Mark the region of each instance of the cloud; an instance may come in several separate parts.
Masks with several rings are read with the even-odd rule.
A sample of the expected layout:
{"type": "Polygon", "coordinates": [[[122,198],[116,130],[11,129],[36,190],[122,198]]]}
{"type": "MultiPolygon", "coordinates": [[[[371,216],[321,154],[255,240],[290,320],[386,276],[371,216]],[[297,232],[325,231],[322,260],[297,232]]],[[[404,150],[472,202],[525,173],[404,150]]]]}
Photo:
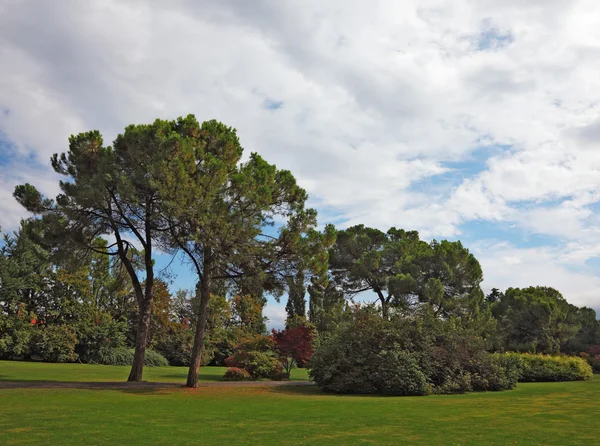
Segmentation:
{"type": "Polygon", "coordinates": [[[273,328],[277,329],[281,329],[285,328],[285,323],[287,316],[285,309],[285,305],[277,303],[273,301],[269,301],[263,309],[263,313],[268,319],[267,325],[269,329],[273,328]]]}
{"type": "Polygon", "coordinates": [[[600,315],[600,278],[591,272],[584,264],[585,259],[600,256],[600,248],[570,244],[551,247],[519,248],[504,242],[483,241],[472,246],[473,251],[481,263],[485,277],[485,288],[487,292],[493,287],[504,289],[510,287],[549,286],[556,288],[573,304],[580,306],[588,306],[594,308],[600,315]]]}
{"type": "MultiPolygon", "coordinates": [[[[265,1],[86,1],[64,0],[48,3],[26,1],[3,3],[0,18],[0,129],[12,147],[0,146],[0,223],[12,228],[23,214],[9,196],[15,184],[27,178],[53,180],[46,162],[51,153],[65,150],[69,134],[99,128],[108,144],[126,125],[193,113],[201,120],[216,118],[237,128],[243,145],[281,167],[291,169],[324,215],[331,216],[340,225],[363,223],[385,229],[391,225],[420,230],[425,237],[463,237],[465,225],[473,221],[495,222],[551,237],[547,250],[568,243],[600,244],[595,191],[600,190],[599,110],[600,98],[600,33],[596,21],[600,5],[591,1],[435,1],[307,1],[302,3],[265,1]]],[[[531,281],[542,281],[546,275],[542,268],[531,269],[531,281]]],[[[584,271],[585,277],[595,281],[595,271],[584,271]]]]}

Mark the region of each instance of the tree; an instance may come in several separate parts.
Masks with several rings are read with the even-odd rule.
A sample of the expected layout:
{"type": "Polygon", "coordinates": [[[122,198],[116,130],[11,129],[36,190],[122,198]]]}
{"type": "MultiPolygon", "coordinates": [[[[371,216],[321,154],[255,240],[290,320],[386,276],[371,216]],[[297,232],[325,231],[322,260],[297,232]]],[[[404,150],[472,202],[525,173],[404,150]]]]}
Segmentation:
{"type": "Polygon", "coordinates": [[[453,316],[467,317],[477,313],[484,300],[484,296],[480,287],[483,277],[481,266],[473,254],[463,247],[460,241],[452,242],[445,240],[439,242],[435,240],[430,243],[430,248],[427,254],[419,257],[417,261],[420,273],[418,277],[420,291],[419,295],[420,301],[425,302],[432,307],[436,316],[446,317],[453,316]]]}
{"type": "Polygon", "coordinates": [[[306,292],[305,281],[305,270],[300,269],[296,274],[288,279],[288,301],[285,308],[288,320],[298,317],[305,318],[306,316],[306,301],[305,296],[306,292]]]}
{"type": "Polygon", "coordinates": [[[600,344],[600,321],[597,320],[596,312],[592,308],[586,307],[577,307],[570,304],[569,311],[572,316],[572,320],[578,324],[580,328],[573,338],[567,340],[561,347],[561,351],[571,354],[578,354],[581,352],[587,352],[592,346],[600,344]]]}
{"type": "Polygon", "coordinates": [[[117,136],[112,147],[103,145],[103,139],[98,131],[92,131],[69,137],[69,150],[61,155],[55,154],[51,160],[54,170],[67,179],[59,183],[62,193],[57,196],[55,201],[45,198],[30,184],[16,186],[14,196],[29,211],[42,216],[54,240],[54,247],[63,251],[99,252],[111,256],[117,256],[128,274],[137,300],[139,310],[134,360],[128,381],[142,381],[143,366],[150,324],[154,282],[153,257],[157,232],[166,230],[159,211],[163,202],[170,199],[161,183],[172,175],[171,169],[179,167],[179,149],[188,143],[190,137],[184,120],[170,121],[156,120],[153,124],[127,126],[124,133],[117,136]],[[115,241],[109,245],[97,245],[97,238],[104,234],[114,237],[115,241]],[[143,280],[139,275],[136,262],[138,255],[141,259],[143,280]]]}
{"type": "Polygon", "coordinates": [[[524,288],[508,288],[504,294],[503,298],[493,306],[492,311],[498,322],[505,350],[526,351],[544,353],[558,353],[561,346],[576,335],[581,326],[576,321],[569,313],[569,305],[560,292],[552,288],[539,286],[524,288]]]}
{"type": "Polygon", "coordinates": [[[399,230],[392,227],[387,233],[362,225],[358,225],[337,233],[337,239],[330,251],[330,269],[336,284],[347,295],[354,296],[362,292],[373,291],[377,296],[384,318],[388,318],[390,306],[406,306],[412,303],[411,298],[418,296],[418,285],[417,280],[419,273],[415,259],[428,251],[428,245],[419,239],[418,232],[399,230]]]}
{"type": "Polygon", "coordinates": [[[312,305],[314,310],[316,301],[321,297],[329,283],[329,250],[336,241],[336,231],[333,225],[327,224],[322,232],[311,230],[301,239],[300,252],[297,263],[294,268],[296,273],[288,278],[288,301],[286,306],[287,318],[286,326],[297,324],[293,321],[306,321],[307,314],[306,307],[306,292],[315,297],[312,305]]]}
{"type": "Polygon", "coordinates": [[[503,298],[503,293],[497,288],[492,288],[489,294],[485,296],[486,301],[492,304],[499,301],[503,298]]]}
{"type": "Polygon", "coordinates": [[[184,146],[179,169],[170,179],[167,189],[173,200],[162,209],[171,229],[165,235],[165,241],[175,250],[181,250],[186,254],[198,277],[196,292],[200,302],[190,368],[186,386],[196,387],[204,343],[208,307],[211,293],[221,281],[237,281],[250,277],[254,283],[261,284],[267,292],[280,292],[298,254],[301,236],[316,224],[316,211],[304,209],[307,193],[297,185],[291,173],[269,164],[254,152],[245,163],[241,163],[242,149],[235,130],[215,121],[204,122],[201,126],[190,115],[186,120],[186,128],[194,137],[194,144],[184,146]],[[275,216],[285,222],[274,236],[264,229],[273,225],[275,216]]]}
{"type": "Polygon", "coordinates": [[[346,301],[343,292],[334,286],[334,282],[329,282],[324,291],[322,292],[314,287],[309,287],[310,300],[309,303],[309,321],[316,326],[317,332],[321,334],[334,331],[342,321],[346,306],[346,301]]]}
{"type": "Polygon", "coordinates": [[[278,330],[272,329],[272,336],[275,342],[275,346],[279,359],[285,370],[288,377],[294,365],[302,365],[307,363],[311,358],[314,352],[313,343],[315,336],[314,328],[304,325],[277,331],[278,330]]]}

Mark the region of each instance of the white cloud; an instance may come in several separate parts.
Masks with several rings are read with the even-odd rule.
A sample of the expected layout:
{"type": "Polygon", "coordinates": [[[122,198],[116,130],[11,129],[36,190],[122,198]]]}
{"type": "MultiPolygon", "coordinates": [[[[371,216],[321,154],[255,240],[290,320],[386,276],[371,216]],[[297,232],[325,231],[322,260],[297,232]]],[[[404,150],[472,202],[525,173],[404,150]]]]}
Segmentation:
{"type": "Polygon", "coordinates": [[[269,329],[273,328],[278,329],[282,329],[285,327],[285,323],[287,316],[284,305],[277,303],[273,301],[269,301],[263,309],[263,313],[268,319],[267,325],[269,329]]]}
{"type": "Polygon", "coordinates": [[[600,311],[600,278],[591,273],[583,264],[586,259],[600,255],[600,245],[594,248],[587,246],[564,245],[552,247],[524,248],[518,248],[507,243],[491,242],[481,242],[472,247],[475,254],[481,263],[484,271],[484,288],[488,291],[493,287],[504,289],[509,287],[548,286],[556,288],[573,304],[581,306],[588,306],[600,311]]]}
{"type": "MultiPolygon", "coordinates": [[[[3,167],[0,188],[0,224],[13,227],[23,213],[10,196],[13,186],[27,177],[51,178],[46,163],[51,153],[66,149],[68,135],[93,128],[101,129],[108,143],[127,125],[194,112],[200,120],[215,118],[237,128],[245,149],[258,151],[277,166],[291,169],[319,206],[351,224],[360,222],[383,228],[394,226],[419,229],[427,237],[459,236],[461,223],[476,219],[519,225],[530,232],[546,234],[584,245],[600,242],[600,225],[593,205],[600,189],[600,77],[600,29],[596,24],[600,5],[590,0],[566,2],[556,0],[414,1],[343,2],[211,1],[40,1],[4,1],[0,8],[0,131],[16,145],[13,153],[0,153],[0,162],[9,155],[9,168],[3,167]],[[444,174],[450,173],[448,163],[480,162],[456,184],[446,185],[444,174]],[[500,147],[484,160],[471,161],[472,154],[482,146],[500,147]],[[25,163],[30,167],[15,170],[12,166],[25,163]]],[[[537,282],[547,276],[543,268],[533,269],[525,262],[518,266],[537,282]]],[[[590,271],[584,276],[596,280],[590,271]]]]}

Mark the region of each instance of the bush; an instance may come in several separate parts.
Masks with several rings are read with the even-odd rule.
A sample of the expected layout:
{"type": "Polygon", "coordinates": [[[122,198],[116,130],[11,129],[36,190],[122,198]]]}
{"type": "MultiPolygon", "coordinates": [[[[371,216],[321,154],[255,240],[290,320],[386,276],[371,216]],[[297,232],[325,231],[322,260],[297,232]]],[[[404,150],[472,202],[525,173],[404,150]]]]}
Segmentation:
{"type": "Polygon", "coordinates": [[[192,351],[194,332],[192,328],[184,324],[178,323],[173,323],[169,329],[167,336],[155,345],[153,347],[162,355],[167,359],[169,364],[173,366],[189,366],[192,351]]]}
{"type": "Polygon", "coordinates": [[[71,326],[63,325],[53,325],[49,326],[44,326],[40,327],[34,338],[34,343],[33,352],[41,357],[43,361],[52,362],[72,362],[76,360],[78,356],[75,351],[77,343],[77,338],[74,330],[71,326]]]}
{"type": "Polygon", "coordinates": [[[239,381],[248,380],[252,378],[249,372],[244,369],[235,367],[229,367],[224,375],[224,380],[231,381],[239,381]]]}
{"type": "Polygon", "coordinates": [[[423,315],[423,319],[384,321],[379,316],[365,312],[358,312],[352,321],[340,327],[338,331],[321,343],[312,357],[310,375],[320,388],[334,392],[393,395],[427,395],[433,393],[460,393],[478,390],[502,390],[514,388],[517,381],[516,367],[507,360],[492,355],[485,351],[485,343],[481,338],[456,327],[451,323],[423,315]]]}
{"type": "Polygon", "coordinates": [[[19,313],[10,315],[0,314],[0,359],[16,359],[30,356],[32,340],[39,329],[40,328],[32,324],[32,320],[35,316],[26,312],[24,308],[19,313]]]}
{"type": "Polygon", "coordinates": [[[580,357],[586,360],[591,367],[594,373],[600,373],[600,345],[594,345],[587,351],[589,352],[584,352],[580,353],[580,357]]]}
{"type": "Polygon", "coordinates": [[[505,357],[518,362],[520,382],[545,382],[586,380],[592,378],[593,374],[591,366],[582,358],[573,356],[555,356],[539,354],[521,353],[510,352],[502,354],[505,357]]]}
{"type": "Polygon", "coordinates": [[[513,389],[517,385],[518,371],[517,364],[490,354],[485,350],[485,341],[480,337],[456,329],[450,331],[439,338],[436,346],[430,350],[426,362],[430,368],[429,376],[434,386],[435,393],[462,393],[474,391],[496,391],[513,389]]]}
{"type": "Polygon", "coordinates": [[[103,315],[92,321],[85,321],[78,329],[78,337],[79,341],[76,347],[76,351],[81,359],[86,362],[98,362],[101,355],[101,351],[125,347],[127,327],[126,321],[117,321],[111,318],[110,315],[103,315]]]}
{"type": "Polygon", "coordinates": [[[231,357],[226,359],[225,363],[227,367],[242,368],[249,372],[249,373],[253,379],[271,378],[277,374],[282,368],[277,359],[271,353],[255,351],[251,351],[247,352],[240,352],[231,357]]]}
{"type": "MultiPolygon", "coordinates": [[[[133,363],[134,355],[134,349],[126,348],[116,348],[112,349],[101,350],[98,363],[106,365],[124,365],[128,366],[133,363]]],[[[159,367],[164,366],[168,366],[168,361],[164,357],[154,350],[147,349],[145,355],[144,366],[155,366],[159,367]]]]}

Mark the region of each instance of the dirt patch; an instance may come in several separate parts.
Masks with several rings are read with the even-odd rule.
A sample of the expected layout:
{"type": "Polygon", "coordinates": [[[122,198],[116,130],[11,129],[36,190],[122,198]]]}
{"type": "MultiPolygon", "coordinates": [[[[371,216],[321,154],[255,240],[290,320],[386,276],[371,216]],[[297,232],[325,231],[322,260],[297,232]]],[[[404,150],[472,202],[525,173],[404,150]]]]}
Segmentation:
{"type": "MultiPolygon", "coordinates": [[[[152,382],[67,382],[45,381],[5,381],[0,383],[0,389],[24,389],[28,388],[39,389],[130,389],[168,389],[185,388],[184,384],[178,383],[152,382]]],[[[199,383],[199,388],[212,387],[270,387],[293,386],[313,386],[314,383],[307,381],[224,381],[220,382],[207,382],[199,383]]]]}

